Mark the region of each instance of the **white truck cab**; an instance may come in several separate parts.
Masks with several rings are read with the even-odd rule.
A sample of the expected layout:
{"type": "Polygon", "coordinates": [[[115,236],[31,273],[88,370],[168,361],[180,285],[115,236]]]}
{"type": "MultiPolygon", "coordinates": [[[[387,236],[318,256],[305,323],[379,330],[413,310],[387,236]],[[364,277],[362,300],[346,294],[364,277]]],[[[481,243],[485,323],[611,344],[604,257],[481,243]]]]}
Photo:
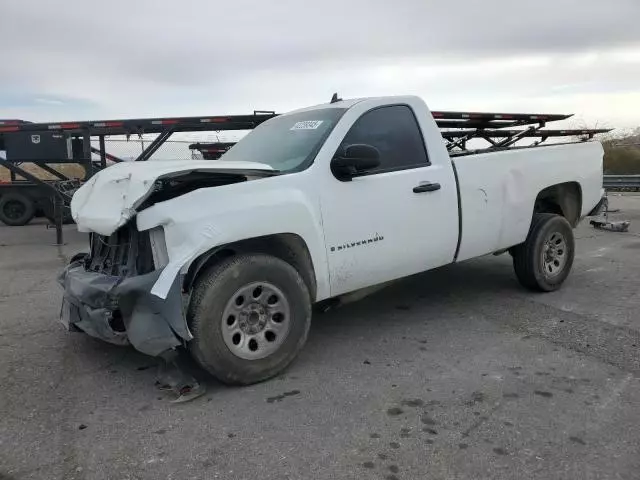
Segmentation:
{"type": "Polygon", "coordinates": [[[63,308],[65,324],[114,343],[131,344],[144,353],[155,355],[185,345],[204,368],[224,382],[244,384],[260,381],[277,374],[292,361],[306,340],[313,304],[444,265],[491,253],[510,251],[517,277],[526,287],[541,291],[558,289],[570,272],[575,250],[572,228],[599,204],[602,196],[602,148],[598,141],[522,148],[499,147],[480,152],[448,150],[443,129],[421,98],[406,96],[344,100],[299,110],[270,119],[256,128],[217,161],[162,161],[118,164],[101,171],[76,192],[70,208],[79,230],[91,233],[91,252],[77,257],[60,276],[65,289],[63,308]]]}

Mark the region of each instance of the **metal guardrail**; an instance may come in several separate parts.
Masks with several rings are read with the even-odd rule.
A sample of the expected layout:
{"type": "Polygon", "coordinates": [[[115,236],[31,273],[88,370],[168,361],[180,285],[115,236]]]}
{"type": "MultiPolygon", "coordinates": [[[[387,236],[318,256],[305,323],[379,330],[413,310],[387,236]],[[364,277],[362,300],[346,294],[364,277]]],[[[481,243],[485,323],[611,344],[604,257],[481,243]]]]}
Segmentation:
{"type": "Polygon", "coordinates": [[[603,183],[603,187],[608,190],[620,190],[631,191],[640,190],[640,175],[604,175],[603,183]]]}

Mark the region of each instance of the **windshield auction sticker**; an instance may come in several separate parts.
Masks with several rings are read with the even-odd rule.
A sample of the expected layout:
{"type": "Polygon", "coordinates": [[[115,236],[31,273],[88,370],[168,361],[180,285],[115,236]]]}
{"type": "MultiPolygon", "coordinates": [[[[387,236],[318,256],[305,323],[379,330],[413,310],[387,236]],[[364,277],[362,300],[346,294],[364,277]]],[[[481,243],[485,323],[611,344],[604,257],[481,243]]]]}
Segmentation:
{"type": "Polygon", "coordinates": [[[308,121],[301,121],[294,124],[290,129],[291,130],[314,130],[318,128],[323,122],[322,120],[310,120],[308,121]]]}

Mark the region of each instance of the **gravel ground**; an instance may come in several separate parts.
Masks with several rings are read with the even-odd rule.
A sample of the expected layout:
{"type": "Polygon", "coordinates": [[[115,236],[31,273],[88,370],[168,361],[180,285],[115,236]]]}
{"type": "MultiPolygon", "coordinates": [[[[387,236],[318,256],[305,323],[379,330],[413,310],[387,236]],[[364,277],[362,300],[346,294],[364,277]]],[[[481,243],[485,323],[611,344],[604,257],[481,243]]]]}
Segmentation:
{"type": "Polygon", "coordinates": [[[39,224],[18,228],[0,227],[0,479],[342,479],[636,479],[640,476],[640,239],[640,196],[615,196],[610,204],[633,223],[629,233],[600,232],[583,223],[576,232],[578,252],[573,271],[562,291],[541,295],[522,290],[514,279],[509,255],[483,258],[412,277],[367,298],[327,314],[315,316],[309,341],[299,359],[279,378],[246,388],[229,388],[207,379],[208,395],[190,403],[175,406],[154,388],[154,361],[130,349],[111,346],[82,335],[66,333],[57,321],[61,292],[54,277],[73,253],[85,247],[85,238],[67,226],[65,247],[53,247],[54,232],[39,224]]]}

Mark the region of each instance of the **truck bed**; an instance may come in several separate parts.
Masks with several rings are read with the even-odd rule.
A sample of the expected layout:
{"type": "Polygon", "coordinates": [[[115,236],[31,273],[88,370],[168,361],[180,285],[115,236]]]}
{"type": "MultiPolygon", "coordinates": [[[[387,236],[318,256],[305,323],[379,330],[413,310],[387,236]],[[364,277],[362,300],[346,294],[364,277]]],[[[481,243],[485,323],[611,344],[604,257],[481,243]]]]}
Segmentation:
{"type": "Polygon", "coordinates": [[[602,185],[602,167],[603,149],[598,141],[566,144],[554,144],[529,148],[520,148],[461,156],[451,158],[458,176],[461,220],[461,241],[457,259],[459,261],[502,250],[521,243],[526,238],[532,216],[532,208],[539,192],[545,188],[560,182],[578,183],[579,192],[587,192],[581,200],[580,218],[585,215],[600,201],[602,185]]]}

